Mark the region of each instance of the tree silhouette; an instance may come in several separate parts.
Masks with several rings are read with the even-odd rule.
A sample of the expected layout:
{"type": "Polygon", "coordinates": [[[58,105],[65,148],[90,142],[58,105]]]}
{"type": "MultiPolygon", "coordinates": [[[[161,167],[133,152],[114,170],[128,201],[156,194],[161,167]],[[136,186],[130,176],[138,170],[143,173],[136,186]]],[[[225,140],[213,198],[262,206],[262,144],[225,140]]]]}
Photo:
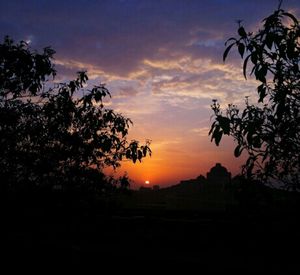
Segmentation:
{"type": "Polygon", "coordinates": [[[232,136],[237,143],[234,154],[238,158],[244,150],[248,153],[248,158],[243,167],[243,174],[250,178],[254,178],[265,181],[281,181],[287,188],[298,189],[300,182],[300,89],[300,72],[299,68],[300,56],[300,24],[294,15],[283,10],[280,6],[273,14],[263,20],[263,27],[255,33],[247,32],[239,21],[238,37],[229,38],[225,44],[227,48],[224,52],[223,58],[224,62],[232,48],[236,47],[243,61],[243,74],[247,79],[247,68],[251,69],[250,75],[254,75],[259,84],[257,88],[258,102],[253,106],[246,97],[245,109],[240,111],[236,105],[230,104],[224,113],[215,99],[211,107],[214,112],[214,120],[209,134],[218,146],[223,134],[232,136]]]}
{"type": "Polygon", "coordinates": [[[58,184],[66,188],[72,188],[78,185],[88,184],[93,186],[105,183],[102,171],[105,166],[118,167],[123,158],[129,159],[135,162],[151,154],[148,140],[145,145],[140,146],[138,141],[127,142],[128,131],[132,121],[124,116],[104,107],[103,98],[110,95],[108,89],[102,84],[95,86],[89,90],[85,89],[88,79],[86,72],[78,72],[77,78],[67,83],[56,83],[52,81],[56,74],[52,60],[55,52],[50,48],[45,48],[42,54],[31,50],[27,44],[23,41],[17,44],[7,36],[0,47],[0,173],[2,188],[15,189],[30,188],[38,186],[52,187],[58,184]]]}

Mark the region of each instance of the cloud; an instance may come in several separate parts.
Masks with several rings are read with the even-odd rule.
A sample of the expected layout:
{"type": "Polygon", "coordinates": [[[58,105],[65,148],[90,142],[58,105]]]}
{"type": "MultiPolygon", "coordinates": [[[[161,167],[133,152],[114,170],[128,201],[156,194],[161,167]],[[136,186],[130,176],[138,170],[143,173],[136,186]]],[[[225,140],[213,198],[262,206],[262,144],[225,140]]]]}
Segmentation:
{"type": "Polygon", "coordinates": [[[196,134],[203,137],[207,137],[210,129],[209,127],[203,127],[201,128],[197,128],[191,129],[192,134],[193,133],[197,133],[196,134]]]}
{"type": "MultiPolygon", "coordinates": [[[[29,35],[33,35],[35,39],[35,47],[42,47],[51,45],[57,50],[59,58],[76,59],[82,62],[92,64],[111,74],[127,75],[137,70],[144,60],[150,60],[168,58],[178,54],[184,55],[190,53],[193,58],[206,57],[213,58],[220,57],[223,50],[223,41],[236,30],[235,19],[242,19],[249,25],[253,24],[274,8],[274,1],[223,1],[219,0],[207,1],[141,1],[131,0],[122,2],[118,1],[91,1],[87,2],[82,0],[75,1],[39,1],[35,0],[23,1],[1,1],[0,7],[2,11],[1,20],[0,34],[10,34],[19,39],[25,39],[29,35]]],[[[297,9],[297,1],[293,0],[286,4],[292,9],[297,9]]]]}
{"type": "MultiPolygon", "coordinates": [[[[223,65],[222,58],[226,38],[236,35],[236,19],[243,19],[243,24],[249,29],[257,29],[261,19],[271,13],[277,6],[277,1],[271,0],[262,1],[220,0],[188,0],[137,0],[117,1],[105,0],[101,1],[91,0],[62,1],[26,0],[0,1],[0,37],[9,34],[16,40],[31,40],[30,46],[38,50],[50,45],[56,50],[55,62],[58,73],[57,81],[61,82],[73,79],[78,70],[87,70],[90,80],[89,85],[106,84],[112,95],[112,100],[106,100],[106,106],[131,118],[134,123],[129,137],[141,140],[148,138],[153,139],[154,159],[146,162],[145,171],[140,165],[138,169],[141,180],[144,173],[156,173],[160,170],[158,179],[171,180],[167,173],[172,174],[172,180],[180,180],[189,173],[199,174],[206,172],[215,159],[219,159],[233,170],[236,160],[232,159],[232,143],[225,141],[226,146],[215,148],[206,134],[209,130],[211,113],[210,106],[212,99],[218,99],[224,107],[231,102],[243,107],[245,95],[251,95],[255,102],[256,81],[250,78],[246,81],[243,76],[241,60],[237,53],[230,53],[227,62],[223,65]],[[161,169],[162,165],[166,167],[166,171],[161,169]]],[[[290,0],[283,3],[283,8],[299,12],[299,0],[290,0]]]]}

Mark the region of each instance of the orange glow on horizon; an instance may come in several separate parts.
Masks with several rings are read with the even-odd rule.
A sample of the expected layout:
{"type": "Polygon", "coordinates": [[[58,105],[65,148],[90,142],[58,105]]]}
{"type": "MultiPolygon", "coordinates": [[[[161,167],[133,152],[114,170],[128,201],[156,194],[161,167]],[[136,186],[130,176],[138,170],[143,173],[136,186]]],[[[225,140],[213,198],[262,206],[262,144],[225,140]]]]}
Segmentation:
{"type": "Polygon", "coordinates": [[[237,158],[233,157],[234,143],[228,140],[224,140],[223,144],[217,147],[212,143],[209,140],[201,145],[201,140],[197,140],[195,144],[199,147],[195,149],[191,148],[184,148],[184,150],[173,151],[158,147],[155,143],[151,146],[153,153],[152,157],[147,157],[140,162],[135,163],[135,164],[128,160],[122,162],[120,168],[113,172],[115,177],[118,177],[127,172],[129,177],[132,181],[131,188],[136,189],[142,186],[148,185],[159,185],[160,187],[164,187],[174,185],[180,183],[181,180],[193,179],[201,175],[205,176],[216,163],[220,163],[227,168],[230,173],[234,176],[239,173],[241,165],[245,159],[245,157],[237,158]]]}

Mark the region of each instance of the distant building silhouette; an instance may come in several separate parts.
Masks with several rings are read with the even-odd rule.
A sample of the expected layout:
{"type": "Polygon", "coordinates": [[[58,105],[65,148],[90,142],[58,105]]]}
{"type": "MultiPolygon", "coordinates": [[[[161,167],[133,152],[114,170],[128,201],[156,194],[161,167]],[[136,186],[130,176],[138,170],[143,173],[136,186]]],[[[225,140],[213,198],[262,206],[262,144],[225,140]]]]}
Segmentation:
{"type": "Polygon", "coordinates": [[[202,175],[201,175],[194,179],[184,180],[181,181],[179,185],[187,187],[193,188],[191,187],[198,188],[207,188],[212,187],[216,188],[223,189],[225,185],[231,182],[231,173],[224,167],[219,163],[215,163],[217,164],[209,170],[211,171],[207,173],[207,178],[206,178],[202,175]]]}
{"type": "Polygon", "coordinates": [[[217,164],[215,166],[211,168],[210,172],[207,173],[207,180],[210,184],[217,185],[224,188],[225,185],[231,182],[231,173],[227,171],[228,170],[219,163],[215,163],[217,164]]]}
{"type": "Polygon", "coordinates": [[[201,186],[203,186],[206,182],[206,178],[202,175],[198,176],[198,177],[194,179],[184,180],[180,181],[180,185],[183,187],[188,188],[201,188],[201,186]]]}
{"type": "Polygon", "coordinates": [[[232,199],[230,192],[225,186],[231,182],[231,173],[224,167],[220,163],[216,163],[216,165],[210,169],[210,170],[207,174],[207,178],[201,175],[194,179],[183,180],[178,184],[168,188],[168,194],[171,195],[167,201],[169,207],[187,208],[210,209],[225,209],[227,203],[231,203],[232,199]]]}
{"type": "Polygon", "coordinates": [[[229,205],[234,204],[232,193],[230,188],[226,188],[227,185],[231,183],[231,173],[224,167],[218,162],[207,174],[207,178],[201,174],[197,178],[179,181],[181,183],[164,188],[159,188],[159,186],[147,187],[143,186],[138,190],[140,207],[157,207],[169,209],[193,209],[215,211],[223,211],[229,205]]]}

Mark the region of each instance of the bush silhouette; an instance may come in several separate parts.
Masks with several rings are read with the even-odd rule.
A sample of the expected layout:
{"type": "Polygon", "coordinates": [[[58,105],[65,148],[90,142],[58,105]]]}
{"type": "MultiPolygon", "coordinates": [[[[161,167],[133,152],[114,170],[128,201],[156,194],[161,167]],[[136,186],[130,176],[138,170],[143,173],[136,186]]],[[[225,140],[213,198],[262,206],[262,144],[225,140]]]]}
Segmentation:
{"type": "Polygon", "coordinates": [[[238,158],[244,150],[248,153],[248,158],[243,167],[243,174],[247,177],[270,182],[275,181],[283,183],[286,188],[296,190],[300,188],[300,111],[300,72],[299,68],[300,54],[300,24],[294,15],[283,10],[279,5],[278,9],[272,14],[263,20],[263,27],[255,33],[247,32],[240,22],[238,28],[238,37],[229,38],[226,43],[227,47],[223,56],[224,62],[233,47],[236,47],[243,61],[243,74],[247,79],[247,68],[251,68],[250,75],[254,75],[259,84],[257,88],[258,102],[253,106],[246,97],[246,105],[244,110],[240,110],[236,105],[230,104],[223,113],[219,104],[215,99],[211,107],[214,112],[214,120],[209,134],[218,146],[223,134],[232,136],[237,143],[234,154],[238,158]]]}
{"type": "Polygon", "coordinates": [[[62,188],[66,190],[84,186],[94,189],[102,190],[107,189],[109,184],[102,171],[105,166],[118,167],[123,158],[129,159],[135,162],[151,154],[148,140],[145,145],[140,146],[138,141],[127,141],[128,131],[132,121],[124,116],[104,107],[103,98],[110,95],[108,90],[102,83],[89,89],[85,88],[88,80],[87,72],[78,72],[76,79],[66,83],[56,83],[52,81],[56,75],[56,71],[52,62],[54,51],[48,47],[41,53],[31,50],[25,42],[16,43],[7,36],[0,46],[0,146],[1,150],[0,161],[0,174],[2,189],[8,190],[30,190],[34,188],[62,188]]]}

